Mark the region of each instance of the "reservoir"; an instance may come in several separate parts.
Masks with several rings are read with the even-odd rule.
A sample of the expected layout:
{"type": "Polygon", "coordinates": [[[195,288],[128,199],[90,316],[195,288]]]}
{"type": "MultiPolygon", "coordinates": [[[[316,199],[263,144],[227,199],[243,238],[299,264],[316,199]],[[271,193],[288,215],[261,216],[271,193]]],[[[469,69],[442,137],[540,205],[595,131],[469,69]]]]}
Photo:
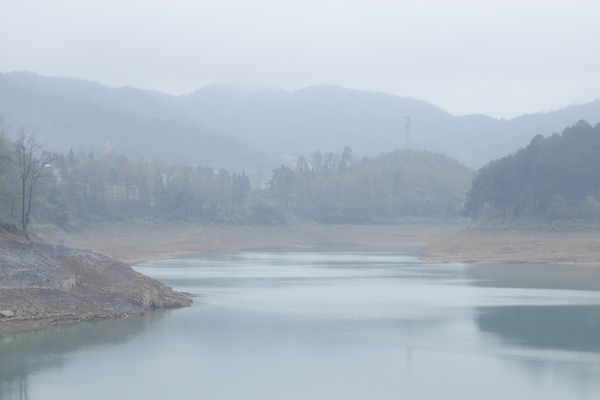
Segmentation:
{"type": "Polygon", "coordinates": [[[0,399],[421,399],[600,399],[600,267],[548,265],[486,265],[442,264],[421,261],[412,254],[373,252],[252,252],[206,255],[193,258],[144,262],[134,268],[179,290],[197,295],[191,308],[153,311],[142,317],[56,326],[33,331],[0,335],[0,399]]]}

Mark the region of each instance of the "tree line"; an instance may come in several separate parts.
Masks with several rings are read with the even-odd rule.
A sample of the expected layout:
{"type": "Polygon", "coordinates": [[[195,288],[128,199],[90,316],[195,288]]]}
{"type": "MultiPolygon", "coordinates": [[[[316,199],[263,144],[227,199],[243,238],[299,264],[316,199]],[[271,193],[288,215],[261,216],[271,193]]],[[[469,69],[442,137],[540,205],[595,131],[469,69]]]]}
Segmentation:
{"type": "Polygon", "coordinates": [[[373,158],[366,156],[356,160],[351,149],[346,146],[341,154],[329,153],[324,155],[318,150],[311,155],[310,162],[303,156],[299,156],[294,171],[286,165],[274,170],[271,182],[273,197],[279,206],[302,217],[328,223],[390,222],[415,218],[447,219],[459,216],[464,202],[464,196],[474,172],[457,161],[443,154],[424,151],[397,150],[381,154],[373,158]]]}
{"type": "Polygon", "coordinates": [[[4,132],[0,132],[0,214],[3,226],[15,226],[25,233],[32,218],[41,223],[51,223],[64,228],[76,225],[133,218],[151,218],[172,221],[202,221],[214,223],[257,224],[284,224],[288,219],[312,220],[324,223],[383,223],[414,218],[455,218],[460,216],[465,193],[474,172],[445,155],[424,151],[408,151],[398,150],[373,157],[356,158],[348,146],[339,154],[314,152],[308,161],[304,156],[298,157],[295,167],[282,166],[274,170],[268,184],[262,186],[256,180],[253,188],[249,177],[244,171],[237,173],[200,166],[171,165],[159,160],[131,160],[123,154],[110,152],[100,157],[71,150],[66,154],[44,152],[33,134],[21,129],[11,141],[4,132]]]}
{"type": "Polygon", "coordinates": [[[223,215],[229,216],[245,205],[250,189],[250,181],[244,172],[231,174],[225,170],[216,171],[206,167],[193,168],[186,165],[169,165],[159,160],[147,161],[141,158],[137,161],[131,161],[123,154],[110,152],[97,159],[93,153],[86,154],[82,152],[76,155],[72,149],[67,155],[44,152],[34,134],[21,129],[14,140],[9,140],[5,132],[0,132],[0,217],[5,227],[18,227],[20,231],[26,233],[33,214],[38,222],[49,222],[64,228],[71,224],[82,224],[123,219],[148,217],[175,220],[217,219],[223,215]]]}
{"type": "Polygon", "coordinates": [[[561,134],[555,133],[545,138],[541,135],[535,136],[527,146],[508,156],[492,161],[478,171],[466,196],[464,215],[478,219],[483,216],[496,219],[515,219],[528,218],[548,220],[582,219],[587,220],[600,220],[600,144],[600,123],[593,127],[584,120],[563,130],[561,134]]]}

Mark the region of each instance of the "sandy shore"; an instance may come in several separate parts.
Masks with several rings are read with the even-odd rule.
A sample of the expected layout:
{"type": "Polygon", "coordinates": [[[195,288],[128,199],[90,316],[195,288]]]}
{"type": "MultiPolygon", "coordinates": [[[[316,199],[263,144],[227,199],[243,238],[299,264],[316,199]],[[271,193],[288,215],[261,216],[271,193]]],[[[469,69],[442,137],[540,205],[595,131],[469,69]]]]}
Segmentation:
{"type": "Polygon", "coordinates": [[[46,242],[102,252],[128,264],[133,264],[147,260],[183,257],[195,254],[213,252],[276,250],[322,250],[409,251],[418,252],[427,246],[458,234],[463,227],[450,225],[387,225],[367,226],[303,224],[283,227],[239,226],[209,226],[189,225],[98,227],[68,233],[57,229],[45,230],[39,227],[35,233],[46,242]]]}
{"type": "Polygon", "coordinates": [[[437,261],[479,263],[535,263],[600,265],[600,232],[596,231],[564,232],[556,231],[532,230],[467,230],[457,235],[452,235],[423,249],[422,258],[431,261],[437,261]]]}

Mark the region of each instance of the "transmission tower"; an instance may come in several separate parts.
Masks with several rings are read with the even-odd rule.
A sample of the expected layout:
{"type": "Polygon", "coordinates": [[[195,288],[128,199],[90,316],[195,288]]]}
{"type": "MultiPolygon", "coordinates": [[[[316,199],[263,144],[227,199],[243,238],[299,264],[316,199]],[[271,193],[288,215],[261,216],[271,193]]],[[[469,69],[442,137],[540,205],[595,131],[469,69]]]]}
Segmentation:
{"type": "Polygon", "coordinates": [[[405,120],[406,136],[406,149],[410,149],[411,145],[411,120],[410,116],[406,116],[405,120]]]}

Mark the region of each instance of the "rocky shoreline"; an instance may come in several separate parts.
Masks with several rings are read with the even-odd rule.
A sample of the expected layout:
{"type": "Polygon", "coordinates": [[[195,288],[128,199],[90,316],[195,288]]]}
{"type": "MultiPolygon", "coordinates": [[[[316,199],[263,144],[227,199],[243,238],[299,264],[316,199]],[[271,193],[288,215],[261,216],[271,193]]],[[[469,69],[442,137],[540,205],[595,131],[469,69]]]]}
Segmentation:
{"type": "Polygon", "coordinates": [[[173,308],[190,306],[192,302],[188,294],[173,291],[170,287],[137,272],[127,265],[107,255],[92,251],[82,251],[59,245],[54,245],[38,242],[14,240],[0,237],[0,333],[9,331],[29,329],[53,324],[143,315],[151,308],[173,308]]]}

